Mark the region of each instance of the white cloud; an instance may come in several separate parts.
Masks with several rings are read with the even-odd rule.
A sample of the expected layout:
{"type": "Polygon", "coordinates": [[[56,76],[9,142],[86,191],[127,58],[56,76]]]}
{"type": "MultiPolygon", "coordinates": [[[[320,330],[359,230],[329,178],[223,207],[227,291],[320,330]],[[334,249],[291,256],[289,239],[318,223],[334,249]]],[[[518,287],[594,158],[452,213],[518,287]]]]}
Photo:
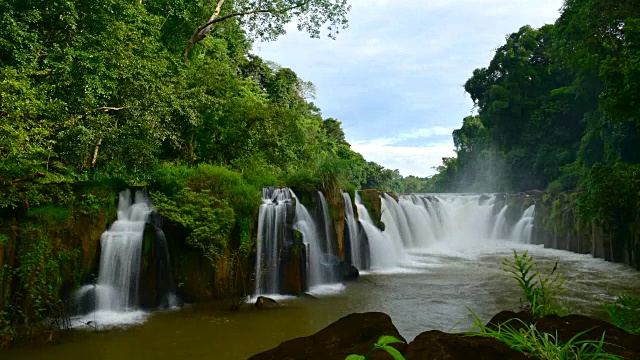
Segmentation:
{"type": "Polygon", "coordinates": [[[357,141],[352,144],[352,149],[360,153],[368,160],[372,160],[385,167],[393,170],[398,169],[403,176],[413,175],[421,177],[425,177],[433,175],[437,171],[432,168],[442,163],[442,158],[455,156],[452,141],[448,143],[439,143],[427,146],[396,146],[377,143],[374,139],[371,141],[357,141]]]}
{"type": "Polygon", "coordinates": [[[391,169],[399,169],[403,175],[433,174],[432,167],[440,165],[442,156],[453,156],[453,145],[450,139],[451,131],[460,126],[463,118],[471,112],[473,102],[464,94],[463,85],[475,68],[487,66],[494,53],[494,49],[503,44],[507,34],[517,31],[523,24],[538,27],[554,21],[563,0],[405,0],[401,1],[379,0],[351,0],[352,10],[349,14],[350,26],[340,33],[337,40],[324,39],[310,39],[307,34],[298,32],[294,26],[288,26],[289,33],[275,42],[258,45],[260,55],[292,69],[302,78],[313,82],[318,90],[316,103],[323,111],[324,117],[333,117],[342,121],[347,139],[368,160],[375,161],[391,169]],[[424,139],[424,146],[412,146],[420,139],[424,139]],[[450,136],[447,144],[441,141],[446,136],[450,136]]]}

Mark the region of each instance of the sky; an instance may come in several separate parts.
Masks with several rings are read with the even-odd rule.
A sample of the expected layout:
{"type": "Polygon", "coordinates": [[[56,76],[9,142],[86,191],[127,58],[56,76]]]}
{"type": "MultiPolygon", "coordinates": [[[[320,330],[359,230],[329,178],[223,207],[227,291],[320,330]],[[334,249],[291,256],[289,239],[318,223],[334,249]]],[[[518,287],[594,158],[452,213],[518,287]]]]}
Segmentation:
{"type": "Polygon", "coordinates": [[[444,157],[455,156],[451,132],[461,126],[464,117],[474,113],[473,104],[462,86],[476,68],[488,66],[496,48],[504,44],[506,36],[524,25],[539,27],[557,20],[563,0],[352,0],[348,29],[341,31],[336,40],[327,38],[313,39],[306,33],[297,31],[294,24],[287,27],[287,34],[272,42],[256,44],[255,51],[263,58],[292,69],[304,80],[316,85],[316,99],[311,100],[322,109],[323,118],[333,117],[341,121],[348,143],[369,161],[374,161],[392,170],[398,169],[403,176],[413,175],[422,177],[433,175],[444,157]]]}

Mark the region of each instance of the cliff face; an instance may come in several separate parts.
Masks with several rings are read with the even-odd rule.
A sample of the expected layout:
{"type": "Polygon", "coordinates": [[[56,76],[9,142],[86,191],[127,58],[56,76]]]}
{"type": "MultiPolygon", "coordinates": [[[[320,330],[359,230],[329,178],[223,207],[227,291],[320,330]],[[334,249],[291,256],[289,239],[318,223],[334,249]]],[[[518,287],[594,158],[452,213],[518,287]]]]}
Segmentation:
{"type": "Polygon", "coordinates": [[[615,262],[625,263],[640,270],[640,220],[624,222],[618,226],[602,224],[595,220],[586,220],[578,215],[579,208],[578,199],[579,193],[562,193],[555,195],[545,195],[536,201],[535,225],[533,238],[535,244],[542,244],[546,247],[593,255],[595,257],[615,262]]]}

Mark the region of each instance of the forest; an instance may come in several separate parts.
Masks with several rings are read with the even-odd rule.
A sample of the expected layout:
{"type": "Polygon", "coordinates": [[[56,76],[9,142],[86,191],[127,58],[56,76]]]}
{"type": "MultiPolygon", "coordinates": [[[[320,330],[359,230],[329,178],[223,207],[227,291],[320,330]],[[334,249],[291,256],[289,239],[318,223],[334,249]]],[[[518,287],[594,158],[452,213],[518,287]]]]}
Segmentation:
{"type": "MultiPolygon", "coordinates": [[[[50,203],[57,194],[50,194],[48,184],[72,184],[109,178],[119,178],[131,184],[143,184],[153,178],[155,171],[167,166],[214,164],[237,172],[262,184],[309,180],[323,170],[331,170],[342,181],[354,187],[391,188],[399,175],[364,158],[350,149],[338,120],[322,117],[321,110],[313,104],[314,87],[291,71],[252,54],[251,47],[255,41],[275,38],[284,32],[283,26],[294,17],[299,18],[299,26],[314,36],[320,36],[320,24],[333,23],[328,35],[333,36],[346,24],[345,14],[348,9],[344,1],[308,1],[298,8],[295,1],[272,1],[264,3],[268,12],[226,18],[212,24],[201,41],[193,42],[193,31],[211,16],[212,9],[207,1],[71,1],[21,1],[0,1],[0,182],[3,194],[0,207],[12,209],[28,208],[50,203]]],[[[221,1],[221,14],[240,12],[262,3],[251,1],[221,1]]]]}
{"type": "Polygon", "coordinates": [[[581,217],[587,221],[596,220],[610,228],[619,228],[638,219],[640,206],[640,53],[640,2],[633,0],[618,1],[602,0],[566,0],[561,10],[561,15],[555,23],[535,29],[527,25],[507,36],[505,44],[497,48],[493,58],[487,67],[476,69],[463,86],[473,101],[477,114],[465,117],[461,127],[452,133],[457,157],[444,159],[437,174],[428,179],[412,179],[421,190],[443,192],[494,192],[540,190],[553,194],[567,191],[576,193],[575,204],[581,217]]]}
{"type": "MultiPolygon", "coordinates": [[[[0,0],[0,277],[0,347],[64,310],[63,297],[95,275],[95,243],[73,243],[82,231],[96,242],[114,216],[117,192],[125,188],[145,189],[157,210],[217,270],[233,248],[244,262],[254,247],[261,187],[284,186],[305,191],[323,191],[333,207],[341,192],[367,188],[398,193],[544,191],[549,195],[565,194],[583,222],[596,221],[620,239],[629,239],[640,216],[640,31],[640,0],[566,0],[556,23],[536,29],[526,25],[508,36],[487,67],[476,69],[463,86],[475,104],[473,111],[452,134],[457,157],[444,159],[432,178],[404,177],[352,151],[341,126],[344,119],[326,118],[314,103],[315,87],[291,70],[254,54],[252,46],[261,41],[276,40],[291,22],[312,37],[338,37],[348,26],[348,0],[0,0]]],[[[637,243],[620,240],[627,245],[640,249],[637,243]]]]}

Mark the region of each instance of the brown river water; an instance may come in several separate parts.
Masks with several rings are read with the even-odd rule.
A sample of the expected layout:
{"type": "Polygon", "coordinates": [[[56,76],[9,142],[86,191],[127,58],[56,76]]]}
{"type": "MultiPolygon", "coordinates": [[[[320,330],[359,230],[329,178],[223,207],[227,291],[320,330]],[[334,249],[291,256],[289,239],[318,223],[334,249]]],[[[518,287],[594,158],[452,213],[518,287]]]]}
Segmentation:
{"type": "Polygon", "coordinates": [[[573,312],[607,319],[602,304],[625,292],[640,294],[640,273],[623,265],[610,263],[584,255],[514,243],[496,241],[471,248],[435,246],[420,252],[408,253],[411,261],[405,266],[379,273],[365,273],[355,282],[325,286],[311,290],[318,298],[278,298],[286,307],[269,310],[258,310],[251,308],[233,313],[220,313],[203,305],[189,306],[176,310],[151,313],[141,324],[107,331],[76,330],[70,340],[57,344],[34,347],[21,347],[0,353],[1,360],[64,360],[86,358],[100,360],[161,359],[245,359],[251,355],[274,347],[283,341],[296,337],[310,335],[343,316],[353,312],[380,311],[389,314],[402,335],[409,341],[421,332],[433,329],[448,331],[464,331],[472,328],[473,319],[467,307],[473,310],[485,321],[500,310],[518,308],[520,304],[520,293],[515,281],[502,270],[501,259],[512,256],[512,249],[527,250],[540,262],[540,271],[549,271],[558,260],[558,268],[567,280],[565,300],[573,312]]]}

